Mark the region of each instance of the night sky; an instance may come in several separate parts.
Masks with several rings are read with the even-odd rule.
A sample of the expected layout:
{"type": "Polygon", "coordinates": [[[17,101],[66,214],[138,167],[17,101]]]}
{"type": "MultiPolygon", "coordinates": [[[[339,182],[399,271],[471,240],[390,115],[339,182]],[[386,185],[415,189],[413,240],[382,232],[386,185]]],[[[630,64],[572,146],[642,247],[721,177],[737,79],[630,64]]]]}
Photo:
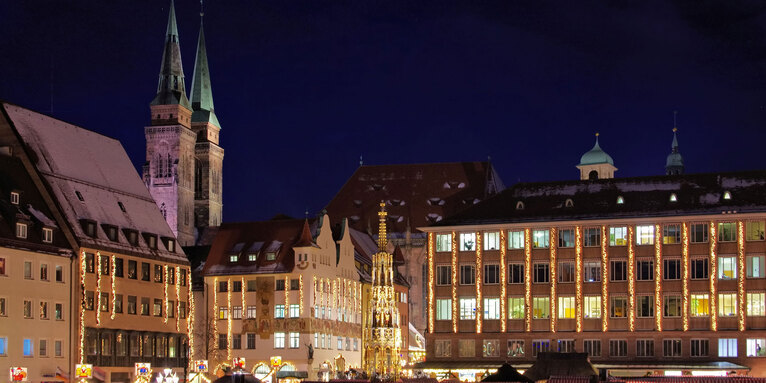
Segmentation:
{"type": "MultiPolygon", "coordinates": [[[[766,1],[451,1],[441,0],[275,1],[206,0],[205,30],[215,105],[222,126],[221,143],[224,149],[224,222],[265,219],[279,213],[301,217],[307,208],[312,215],[324,207],[358,166],[360,154],[370,164],[492,160],[504,182],[577,179],[579,157],[593,146],[595,132],[600,132],[601,147],[614,158],[618,177],[664,174],[665,159],[670,150],[674,110],[678,110],[679,142],[688,173],[764,169],[766,130],[766,1]]],[[[170,0],[112,1],[0,1],[0,98],[119,139],[139,170],[145,159],[143,127],[149,123],[149,103],[155,94],[170,0]]],[[[175,0],[187,88],[191,85],[199,23],[199,1],[175,0]]]]}

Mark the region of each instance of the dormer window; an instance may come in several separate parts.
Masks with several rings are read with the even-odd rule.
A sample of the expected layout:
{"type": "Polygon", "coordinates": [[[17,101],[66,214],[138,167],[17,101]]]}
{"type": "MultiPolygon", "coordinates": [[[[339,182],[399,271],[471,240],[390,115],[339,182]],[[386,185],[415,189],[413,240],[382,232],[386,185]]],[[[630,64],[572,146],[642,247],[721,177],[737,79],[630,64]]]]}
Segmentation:
{"type": "Polygon", "coordinates": [[[123,231],[127,240],[130,245],[134,246],[138,246],[138,232],[134,230],[130,229],[123,229],[123,231]]]}
{"type": "Polygon", "coordinates": [[[75,193],[79,201],[84,202],[84,198],[82,194],[78,191],[75,191],[75,193]]]}
{"type": "Polygon", "coordinates": [[[144,237],[148,247],[151,249],[157,249],[157,236],[153,234],[145,233],[144,232],[144,237]]]}
{"type": "Polygon", "coordinates": [[[84,220],[81,220],[81,227],[85,235],[92,238],[97,238],[96,225],[95,221],[82,219],[84,220]]]}
{"type": "Polygon", "coordinates": [[[623,196],[618,196],[617,199],[616,203],[619,205],[624,204],[624,200],[623,196]]]}
{"type": "Polygon", "coordinates": [[[274,252],[267,252],[266,255],[266,259],[267,261],[271,261],[275,260],[276,256],[276,253],[274,252]]]}
{"type": "Polygon", "coordinates": [[[239,257],[238,255],[230,255],[229,260],[230,263],[236,263],[238,261],[239,257]]]}
{"type": "Polygon", "coordinates": [[[573,207],[573,200],[571,199],[567,199],[565,202],[565,207],[569,208],[573,207]]]}
{"type": "Polygon", "coordinates": [[[42,241],[45,243],[52,243],[53,241],[53,229],[51,228],[43,228],[42,231],[42,241]]]}
{"type": "Polygon", "coordinates": [[[166,247],[169,252],[175,252],[175,240],[173,239],[167,239],[166,247]]]}
{"type": "Polygon", "coordinates": [[[102,227],[108,239],[113,242],[117,242],[118,240],[118,234],[117,227],[112,225],[102,224],[102,227]]]}
{"type": "Polygon", "coordinates": [[[516,210],[524,210],[525,206],[523,202],[522,201],[518,201],[516,205],[516,210]]]}
{"type": "Polygon", "coordinates": [[[26,239],[27,237],[27,229],[28,227],[26,223],[22,223],[18,222],[16,224],[16,237],[22,239],[26,239]]]}
{"type": "Polygon", "coordinates": [[[671,202],[677,202],[677,195],[675,193],[671,193],[669,200],[671,202]]]}
{"type": "Polygon", "coordinates": [[[19,203],[19,196],[20,196],[18,192],[11,192],[10,195],[10,200],[11,204],[16,205],[20,204],[19,203]]]}
{"type": "Polygon", "coordinates": [[[732,198],[731,193],[729,191],[725,191],[723,195],[723,199],[726,200],[731,200],[732,198]]]}
{"type": "Polygon", "coordinates": [[[255,262],[257,259],[257,254],[255,253],[250,253],[252,254],[248,254],[248,261],[251,262],[255,262]]]}

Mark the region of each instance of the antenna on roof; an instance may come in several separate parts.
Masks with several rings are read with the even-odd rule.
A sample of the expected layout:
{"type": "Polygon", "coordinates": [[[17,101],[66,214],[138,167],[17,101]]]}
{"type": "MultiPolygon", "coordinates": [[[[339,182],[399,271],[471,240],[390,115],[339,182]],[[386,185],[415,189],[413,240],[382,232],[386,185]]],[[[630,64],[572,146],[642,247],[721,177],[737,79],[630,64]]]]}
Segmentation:
{"type": "Polygon", "coordinates": [[[679,111],[675,110],[673,112],[673,131],[676,132],[677,130],[677,116],[678,112],[679,111]]]}
{"type": "Polygon", "coordinates": [[[359,160],[359,165],[362,166],[363,166],[363,157],[360,153],[359,160]]]}
{"type": "Polygon", "coordinates": [[[305,218],[307,219],[309,212],[307,208],[306,209],[304,213],[305,218]]]}
{"type": "Polygon", "coordinates": [[[204,6],[203,1],[205,0],[200,0],[200,12],[201,22],[204,15],[204,6]]]}

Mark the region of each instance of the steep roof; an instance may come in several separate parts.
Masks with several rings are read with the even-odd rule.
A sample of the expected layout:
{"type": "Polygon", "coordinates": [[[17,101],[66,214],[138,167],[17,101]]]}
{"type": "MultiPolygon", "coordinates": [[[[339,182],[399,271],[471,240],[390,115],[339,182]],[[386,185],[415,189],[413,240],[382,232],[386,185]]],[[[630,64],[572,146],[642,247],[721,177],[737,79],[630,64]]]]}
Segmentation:
{"type": "Polygon", "coordinates": [[[597,133],[595,144],[593,148],[582,156],[579,165],[588,165],[608,163],[609,164],[614,165],[612,157],[600,148],[597,133]]]}
{"type": "Polygon", "coordinates": [[[152,257],[162,257],[185,263],[186,258],[178,245],[175,252],[166,251],[163,241],[158,240],[157,250],[149,248],[143,236],[139,235],[138,246],[130,245],[122,230],[118,230],[118,241],[109,241],[101,224],[113,225],[119,228],[154,234],[161,238],[175,238],[158,208],[136,171],[119,141],[82,128],[12,104],[3,103],[3,112],[7,117],[9,125],[18,133],[33,164],[42,177],[78,242],[80,246],[97,248],[152,257]],[[96,221],[96,238],[87,235],[81,224],[84,220],[96,221]]]}
{"type": "Polygon", "coordinates": [[[220,124],[215,113],[212,92],[209,66],[207,56],[203,24],[201,20],[197,48],[197,52],[194,67],[191,90],[191,103],[193,111],[192,116],[192,122],[209,122],[220,128],[220,124]]]}
{"type": "Polygon", "coordinates": [[[577,181],[567,181],[517,184],[494,197],[433,226],[447,226],[523,222],[534,222],[615,218],[654,217],[685,215],[718,214],[729,211],[744,213],[766,211],[766,170],[745,172],[694,174],[673,176],[657,176],[577,181]],[[675,202],[670,196],[675,195],[675,202]]]}
{"type": "Polygon", "coordinates": [[[180,104],[188,109],[192,109],[186,95],[183,68],[181,57],[178,31],[173,0],[171,0],[162,59],[157,92],[155,98],[151,101],[151,105],[169,105],[180,104]]]}
{"type": "Polygon", "coordinates": [[[396,238],[397,234],[416,230],[416,228],[437,222],[470,206],[504,189],[503,184],[490,162],[467,162],[389,165],[361,165],[346,182],[326,208],[330,216],[337,220],[345,217],[349,219],[349,226],[357,230],[365,231],[376,226],[378,219],[379,204],[381,200],[385,201],[388,214],[388,229],[391,238],[396,238]]]}

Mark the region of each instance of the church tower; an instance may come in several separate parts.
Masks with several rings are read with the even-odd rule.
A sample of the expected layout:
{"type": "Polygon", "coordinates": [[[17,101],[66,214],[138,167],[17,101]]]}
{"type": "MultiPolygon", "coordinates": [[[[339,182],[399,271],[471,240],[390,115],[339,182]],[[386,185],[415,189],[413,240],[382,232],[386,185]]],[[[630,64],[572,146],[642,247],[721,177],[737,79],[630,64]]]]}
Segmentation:
{"type": "Polygon", "coordinates": [[[580,179],[583,180],[609,179],[614,178],[614,172],[618,170],[614,165],[612,157],[600,148],[598,138],[600,133],[596,133],[596,141],[594,147],[583,155],[580,162],[577,167],[580,171],[580,179]]]}
{"type": "Polygon", "coordinates": [[[394,286],[394,274],[393,255],[387,252],[387,236],[385,203],[381,202],[379,216],[378,251],[373,255],[371,301],[367,320],[364,324],[365,337],[367,344],[364,345],[364,368],[371,377],[382,375],[384,380],[389,377],[394,380],[398,377],[400,369],[400,353],[402,345],[402,338],[400,326],[400,318],[394,286]]]}
{"type": "Polygon", "coordinates": [[[179,244],[183,246],[194,244],[194,195],[193,188],[195,145],[198,136],[192,131],[192,108],[186,94],[174,5],[171,0],[168,23],[156,97],[150,102],[151,116],[151,126],[145,127],[146,149],[146,157],[143,169],[143,179],[152,196],[177,238],[179,244]]]}
{"type": "Polygon", "coordinates": [[[676,116],[677,112],[674,112],[674,119],[673,138],[671,147],[672,149],[671,153],[667,156],[665,169],[666,171],[666,175],[680,175],[684,173],[684,167],[683,158],[679,152],[677,137],[676,116]]]}
{"type": "Polygon", "coordinates": [[[204,13],[200,12],[200,28],[191,91],[192,120],[191,127],[196,135],[194,175],[194,207],[195,227],[201,231],[203,227],[220,225],[222,217],[222,164],[224,151],[219,145],[220,124],[215,113],[212,95],[210,73],[208,64],[203,26],[204,13]]]}

